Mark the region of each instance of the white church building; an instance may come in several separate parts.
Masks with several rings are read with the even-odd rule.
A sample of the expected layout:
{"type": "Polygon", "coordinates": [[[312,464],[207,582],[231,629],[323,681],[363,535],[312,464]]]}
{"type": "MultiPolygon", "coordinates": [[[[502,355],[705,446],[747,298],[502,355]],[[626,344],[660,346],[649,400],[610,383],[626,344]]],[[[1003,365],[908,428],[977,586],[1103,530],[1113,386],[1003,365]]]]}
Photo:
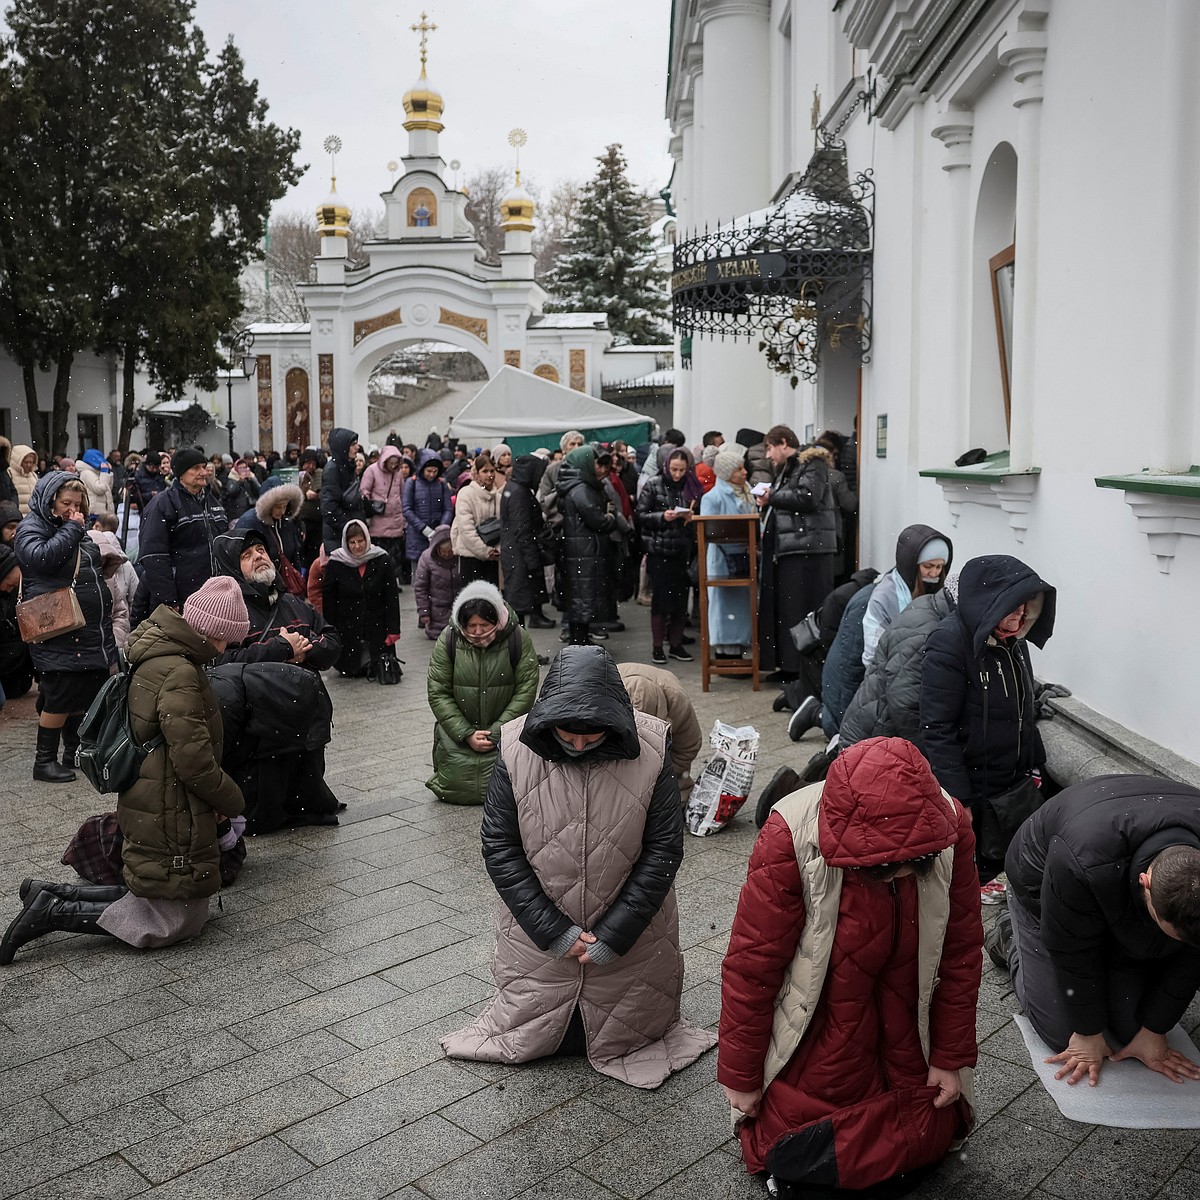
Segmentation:
{"type": "Polygon", "coordinates": [[[982,553],[1016,554],[1059,588],[1056,631],[1034,662],[1037,674],[1073,690],[1052,727],[1071,730],[1077,766],[1162,771],[1198,782],[1200,641],[1189,636],[1200,588],[1200,269],[1200,96],[1193,80],[1200,7],[1189,0],[685,0],[673,0],[667,93],[678,229],[673,289],[678,337],[675,422],[688,431],[791,424],[801,438],[828,427],[860,433],[861,563],[889,568],[900,527],[920,520],[952,536],[957,564],[982,553]],[[961,468],[954,461],[973,448],[987,455],[961,468]]]}

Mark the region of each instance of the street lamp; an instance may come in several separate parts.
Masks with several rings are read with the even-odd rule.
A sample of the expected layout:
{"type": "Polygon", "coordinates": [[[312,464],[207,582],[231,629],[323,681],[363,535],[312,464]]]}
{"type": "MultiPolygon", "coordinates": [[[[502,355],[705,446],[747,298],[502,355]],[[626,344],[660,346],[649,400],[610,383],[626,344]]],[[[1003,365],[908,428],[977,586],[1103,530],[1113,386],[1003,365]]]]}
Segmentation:
{"type": "Polygon", "coordinates": [[[234,433],[236,426],[233,418],[232,381],[233,361],[240,356],[243,375],[248,380],[252,378],[256,372],[258,358],[251,351],[254,341],[254,335],[247,328],[230,336],[228,354],[229,364],[227,375],[228,421],[227,426],[229,441],[229,455],[236,458],[234,447],[234,433]]]}

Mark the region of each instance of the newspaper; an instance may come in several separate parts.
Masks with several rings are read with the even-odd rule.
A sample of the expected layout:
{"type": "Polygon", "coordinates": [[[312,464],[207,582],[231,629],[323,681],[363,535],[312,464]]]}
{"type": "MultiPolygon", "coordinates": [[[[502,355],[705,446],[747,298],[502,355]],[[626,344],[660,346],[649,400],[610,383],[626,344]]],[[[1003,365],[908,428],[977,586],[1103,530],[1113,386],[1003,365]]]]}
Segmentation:
{"type": "Polygon", "coordinates": [[[751,726],[735,727],[716,721],[708,739],[713,753],[692,790],[685,812],[685,818],[689,831],[696,836],[704,836],[720,831],[735,816],[749,796],[753,785],[759,740],[758,730],[751,726]]]}

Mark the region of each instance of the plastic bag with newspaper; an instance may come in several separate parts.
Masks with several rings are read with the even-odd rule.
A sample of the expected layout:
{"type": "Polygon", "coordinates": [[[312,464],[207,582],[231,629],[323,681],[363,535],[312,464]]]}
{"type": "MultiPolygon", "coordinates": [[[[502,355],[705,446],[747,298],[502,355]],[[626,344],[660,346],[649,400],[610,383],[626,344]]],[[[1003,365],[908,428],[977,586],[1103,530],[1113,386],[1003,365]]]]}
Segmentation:
{"type": "Polygon", "coordinates": [[[695,836],[703,836],[720,831],[736,814],[749,797],[753,782],[759,742],[759,732],[752,726],[734,727],[719,721],[714,724],[709,739],[712,755],[692,790],[685,812],[685,818],[689,831],[695,836]]]}

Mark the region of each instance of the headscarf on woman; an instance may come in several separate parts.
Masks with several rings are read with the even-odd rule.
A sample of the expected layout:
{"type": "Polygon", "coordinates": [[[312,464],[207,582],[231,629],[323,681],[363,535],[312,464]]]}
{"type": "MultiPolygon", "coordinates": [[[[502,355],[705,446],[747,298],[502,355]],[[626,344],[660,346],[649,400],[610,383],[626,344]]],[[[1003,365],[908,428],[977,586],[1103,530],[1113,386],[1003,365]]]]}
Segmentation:
{"type": "Polygon", "coordinates": [[[387,558],[387,552],[373,544],[365,523],[357,518],[347,522],[343,530],[341,547],[335,550],[329,555],[330,559],[352,567],[364,566],[370,559],[382,556],[387,558]],[[349,538],[356,527],[368,543],[365,550],[361,555],[356,556],[349,550],[349,538]]]}

